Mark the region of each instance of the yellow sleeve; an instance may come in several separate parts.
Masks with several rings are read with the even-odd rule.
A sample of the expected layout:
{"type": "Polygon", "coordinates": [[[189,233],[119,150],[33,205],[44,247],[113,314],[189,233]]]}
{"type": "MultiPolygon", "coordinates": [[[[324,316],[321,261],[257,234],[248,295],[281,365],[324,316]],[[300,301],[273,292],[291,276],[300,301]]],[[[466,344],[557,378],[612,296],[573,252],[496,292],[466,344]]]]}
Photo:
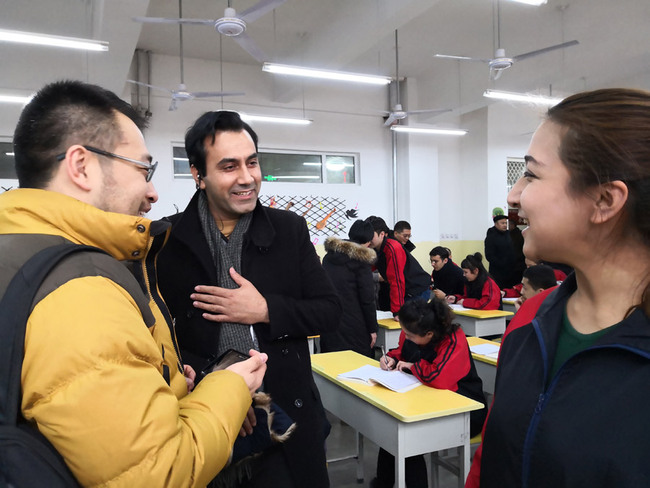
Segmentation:
{"type": "Polygon", "coordinates": [[[105,277],[85,277],[69,281],[42,300],[33,311],[28,322],[22,376],[22,411],[26,419],[35,421],[39,429],[62,455],[82,485],[179,487],[205,486],[225,465],[251,400],[247,386],[241,377],[228,371],[210,375],[191,393],[179,401],[162,377],[162,357],[133,300],[125,290],[105,277]]]}

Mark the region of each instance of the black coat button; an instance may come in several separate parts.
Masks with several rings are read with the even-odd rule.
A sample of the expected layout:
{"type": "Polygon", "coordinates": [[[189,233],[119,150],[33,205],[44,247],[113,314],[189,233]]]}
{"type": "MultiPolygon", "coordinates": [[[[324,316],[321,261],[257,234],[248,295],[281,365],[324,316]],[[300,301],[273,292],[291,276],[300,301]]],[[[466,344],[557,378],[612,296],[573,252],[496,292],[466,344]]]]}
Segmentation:
{"type": "Polygon", "coordinates": [[[296,399],[294,402],[295,407],[297,408],[301,408],[303,405],[303,401],[300,399],[296,399]]]}
{"type": "Polygon", "coordinates": [[[194,313],[195,312],[191,309],[188,309],[186,313],[186,316],[189,320],[189,318],[193,318],[192,317],[194,313]]]}
{"type": "Polygon", "coordinates": [[[285,356],[289,354],[289,352],[288,348],[283,348],[281,352],[283,356],[285,356]]]}

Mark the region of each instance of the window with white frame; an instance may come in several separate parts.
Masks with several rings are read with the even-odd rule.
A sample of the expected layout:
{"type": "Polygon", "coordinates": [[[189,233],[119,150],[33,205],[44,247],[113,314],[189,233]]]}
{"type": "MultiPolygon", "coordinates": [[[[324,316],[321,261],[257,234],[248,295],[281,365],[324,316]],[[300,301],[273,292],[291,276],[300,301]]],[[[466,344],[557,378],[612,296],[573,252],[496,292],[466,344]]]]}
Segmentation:
{"type": "MultiPolygon", "coordinates": [[[[350,153],[316,152],[262,149],[258,152],[263,181],[271,182],[298,183],[353,184],[358,181],[358,154],[350,153]]],[[[182,143],[172,143],[174,178],[191,178],[188,159],[182,143]]]]}
{"type": "Polygon", "coordinates": [[[524,158],[507,158],[507,192],[509,192],[522,175],[525,169],[526,165],[524,158]]]}

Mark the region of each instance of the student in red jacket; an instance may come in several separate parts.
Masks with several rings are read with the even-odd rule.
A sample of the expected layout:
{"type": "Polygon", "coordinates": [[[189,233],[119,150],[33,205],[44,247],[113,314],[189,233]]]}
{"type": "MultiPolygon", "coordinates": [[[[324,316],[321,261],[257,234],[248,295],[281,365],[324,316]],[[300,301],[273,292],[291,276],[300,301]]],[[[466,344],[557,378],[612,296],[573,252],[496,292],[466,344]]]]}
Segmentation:
{"type": "MultiPolygon", "coordinates": [[[[399,320],[402,328],[398,348],[391,351],[380,362],[381,369],[395,369],[412,373],[426,386],[454,391],[485,404],[482,383],[476,372],[465,335],[458,325],[453,323],[453,314],[445,302],[439,298],[434,298],[429,302],[419,298],[406,302],[399,311],[399,320]]],[[[394,456],[380,448],[377,467],[377,479],[371,482],[372,488],[393,487],[395,477],[394,464],[394,456]]],[[[420,455],[406,458],[406,488],[427,487],[427,475],[424,457],[420,455]]],[[[470,430],[473,436],[480,431],[487,412],[485,408],[470,413],[470,430]]]]}
{"type": "Polygon", "coordinates": [[[469,255],[461,262],[461,266],[464,276],[467,281],[463,295],[451,295],[447,297],[448,302],[459,304],[466,308],[486,310],[497,310],[502,308],[501,303],[501,291],[496,283],[489,275],[482,262],[482,257],[481,253],[477,252],[473,255],[469,255]]]}

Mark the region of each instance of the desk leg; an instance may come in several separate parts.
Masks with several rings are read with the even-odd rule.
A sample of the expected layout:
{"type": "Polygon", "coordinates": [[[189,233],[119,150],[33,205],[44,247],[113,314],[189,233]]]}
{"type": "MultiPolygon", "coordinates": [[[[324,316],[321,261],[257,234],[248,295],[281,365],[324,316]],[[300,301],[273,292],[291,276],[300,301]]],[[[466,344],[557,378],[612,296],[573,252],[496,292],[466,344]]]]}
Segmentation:
{"type": "Polygon", "coordinates": [[[470,437],[469,439],[470,416],[468,412],[465,416],[465,421],[466,427],[465,431],[467,434],[464,439],[463,445],[459,449],[460,453],[459,460],[459,488],[464,488],[465,482],[468,476],[470,467],[470,437]]]}
{"type": "Polygon", "coordinates": [[[395,456],[395,462],[396,484],[397,488],[406,488],[405,479],[405,457],[399,451],[397,456],[395,456]]]}
{"type": "Polygon", "coordinates": [[[356,431],[357,443],[357,483],[364,483],[364,468],[363,464],[364,454],[364,440],[363,436],[360,432],[356,431]]]}

